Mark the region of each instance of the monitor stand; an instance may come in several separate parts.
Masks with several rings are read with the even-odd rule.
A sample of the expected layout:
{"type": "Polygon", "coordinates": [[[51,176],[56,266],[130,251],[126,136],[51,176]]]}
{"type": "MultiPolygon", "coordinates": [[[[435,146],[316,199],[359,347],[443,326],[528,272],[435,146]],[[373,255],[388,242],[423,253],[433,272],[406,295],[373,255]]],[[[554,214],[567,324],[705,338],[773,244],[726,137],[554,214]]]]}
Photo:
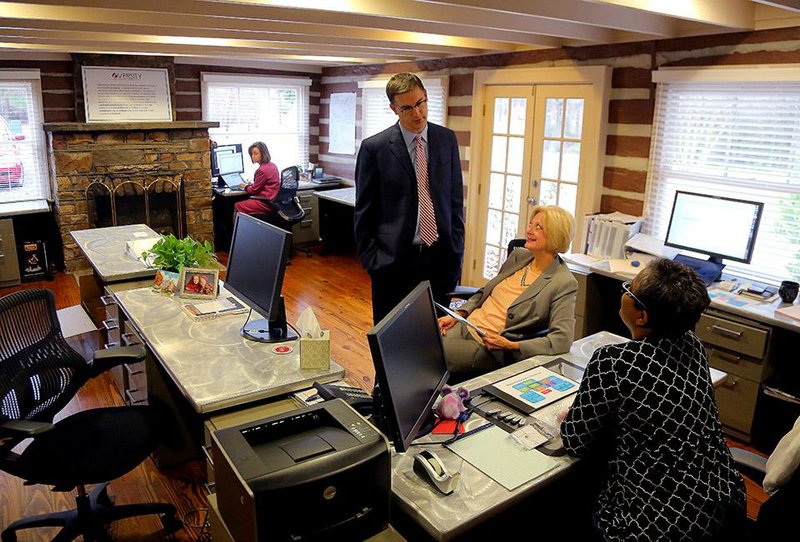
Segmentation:
{"type": "Polygon", "coordinates": [[[711,257],[707,260],[704,260],[680,254],[673,259],[692,268],[697,273],[707,286],[720,279],[723,270],[725,266],[719,257],[711,257]]]}
{"type": "Polygon", "coordinates": [[[270,319],[260,319],[247,322],[241,331],[241,335],[246,339],[258,342],[269,343],[284,342],[298,339],[300,337],[296,333],[288,329],[286,320],[283,296],[281,296],[278,304],[278,308],[270,319]]]}

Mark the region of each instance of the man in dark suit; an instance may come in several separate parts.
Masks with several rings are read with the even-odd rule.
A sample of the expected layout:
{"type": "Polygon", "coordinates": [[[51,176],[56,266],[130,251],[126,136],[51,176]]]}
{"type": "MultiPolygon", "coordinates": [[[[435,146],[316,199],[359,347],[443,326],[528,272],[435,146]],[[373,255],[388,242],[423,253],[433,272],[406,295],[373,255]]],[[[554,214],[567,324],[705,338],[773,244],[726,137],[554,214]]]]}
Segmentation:
{"type": "Polygon", "coordinates": [[[464,244],[463,187],[457,140],[453,131],[427,122],[427,94],[421,80],[411,72],[394,75],[387,84],[386,91],[390,107],[400,120],[397,124],[363,141],[358,154],[356,169],[356,201],[354,219],[356,244],[361,262],[370,274],[372,286],[373,319],[376,324],[422,280],[430,280],[435,300],[446,305],[449,301],[444,294],[454,288],[460,276],[464,244]]]}

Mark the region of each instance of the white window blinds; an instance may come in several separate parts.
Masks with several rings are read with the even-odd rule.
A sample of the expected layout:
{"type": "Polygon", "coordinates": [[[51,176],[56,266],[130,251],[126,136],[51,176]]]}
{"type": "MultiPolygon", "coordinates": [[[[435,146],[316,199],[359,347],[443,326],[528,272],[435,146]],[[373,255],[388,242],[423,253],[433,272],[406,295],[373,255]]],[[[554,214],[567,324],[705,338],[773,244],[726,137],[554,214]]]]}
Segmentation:
{"type": "MultiPolygon", "coordinates": [[[[280,170],[295,164],[305,168],[309,157],[309,88],[311,81],[306,78],[284,78],[241,76],[203,73],[202,79],[203,120],[220,122],[220,127],[209,129],[210,138],[219,145],[237,143],[241,144],[245,153],[247,148],[256,141],[262,141],[267,145],[273,161],[280,170]]],[[[245,156],[245,178],[252,179],[256,166],[245,156]]]]}
{"type": "MultiPolygon", "coordinates": [[[[398,118],[390,108],[385,89],[388,78],[358,82],[362,92],[362,140],[378,133],[397,122],[398,118]]],[[[428,114],[427,119],[431,122],[444,126],[446,125],[448,82],[448,77],[435,77],[431,78],[421,78],[428,95],[428,114]]]]}
{"type": "Polygon", "coordinates": [[[751,265],[726,260],[726,271],[773,282],[789,278],[800,279],[800,80],[782,80],[800,78],[800,70],[794,69],[795,76],[771,76],[764,70],[732,70],[733,76],[720,77],[720,72],[711,71],[712,76],[676,77],[662,76],[658,85],[646,204],[645,231],[661,239],[666,236],[675,190],[680,190],[764,202],[764,208],[751,265]],[[728,79],[746,79],[751,76],[762,80],[723,80],[728,79]]]}
{"type": "Polygon", "coordinates": [[[47,172],[44,133],[42,128],[43,114],[41,97],[40,74],[38,70],[11,71],[0,70],[0,203],[9,203],[51,199],[51,189],[47,172]]]}

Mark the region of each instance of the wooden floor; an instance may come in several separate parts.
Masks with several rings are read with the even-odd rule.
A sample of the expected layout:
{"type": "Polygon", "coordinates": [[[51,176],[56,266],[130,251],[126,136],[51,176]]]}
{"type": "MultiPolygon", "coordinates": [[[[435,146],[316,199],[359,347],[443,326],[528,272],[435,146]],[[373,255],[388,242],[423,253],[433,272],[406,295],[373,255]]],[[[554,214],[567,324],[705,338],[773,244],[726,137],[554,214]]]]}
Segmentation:
{"type": "MultiPolygon", "coordinates": [[[[311,259],[297,253],[287,268],[284,286],[288,320],[293,323],[305,307],[313,307],[322,328],[331,330],[331,356],[347,369],[346,381],[371,391],[374,380],[374,371],[365,334],[371,326],[370,284],[368,276],[358,263],[354,255],[314,255],[311,259]]],[[[200,464],[191,464],[181,471],[162,473],[148,459],[133,471],[112,483],[111,492],[119,503],[155,501],[172,502],[178,509],[179,517],[188,526],[173,537],[179,541],[197,540],[206,514],[207,503],[202,485],[189,482],[198,478],[201,471],[200,464]]],[[[4,527],[18,518],[74,507],[72,494],[53,493],[43,486],[23,486],[21,480],[0,472],[0,525],[4,527]]],[[[103,375],[86,385],[64,411],[62,416],[87,408],[123,404],[108,375],[103,375]]],[[[158,519],[146,518],[116,522],[113,528],[116,539],[123,541],[147,541],[163,539],[158,519]]],[[[0,296],[22,288],[48,287],[55,292],[58,308],[79,304],[79,289],[72,275],[58,273],[53,281],[26,284],[20,287],[0,289],[0,296]]],[[[70,339],[75,348],[89,356],[100,343],[99,331],[70,339]]],[[[748,516],[754,517],[765,496],[758,486],[748,481],[748,516]]],[[[35,529],[20,535],[19,541],[49,541],[57,530],[51,529],[35,529]]]]}

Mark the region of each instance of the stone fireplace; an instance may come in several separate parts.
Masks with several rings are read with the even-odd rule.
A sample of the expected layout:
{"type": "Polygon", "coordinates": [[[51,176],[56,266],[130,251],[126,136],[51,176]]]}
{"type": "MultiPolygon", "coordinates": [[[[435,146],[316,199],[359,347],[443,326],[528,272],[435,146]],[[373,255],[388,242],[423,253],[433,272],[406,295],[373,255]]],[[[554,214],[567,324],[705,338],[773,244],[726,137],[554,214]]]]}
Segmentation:
{"type": "Polygon", "coordinates": [[[185,121],[165,123],[53,123],[43,125],[48,134],[48,151],[51,173],[56,181],[55,199],[56,215],[64,248],[65,267],[69,273],[90,267],[69,234],[73,230],[131,224],[144,223],[160,233],[172,233],[180,237],[189,235],[196,239],[214,241],[210,183],[210,160],[208,128],[219,126],[214,122],[185,121]]]}

